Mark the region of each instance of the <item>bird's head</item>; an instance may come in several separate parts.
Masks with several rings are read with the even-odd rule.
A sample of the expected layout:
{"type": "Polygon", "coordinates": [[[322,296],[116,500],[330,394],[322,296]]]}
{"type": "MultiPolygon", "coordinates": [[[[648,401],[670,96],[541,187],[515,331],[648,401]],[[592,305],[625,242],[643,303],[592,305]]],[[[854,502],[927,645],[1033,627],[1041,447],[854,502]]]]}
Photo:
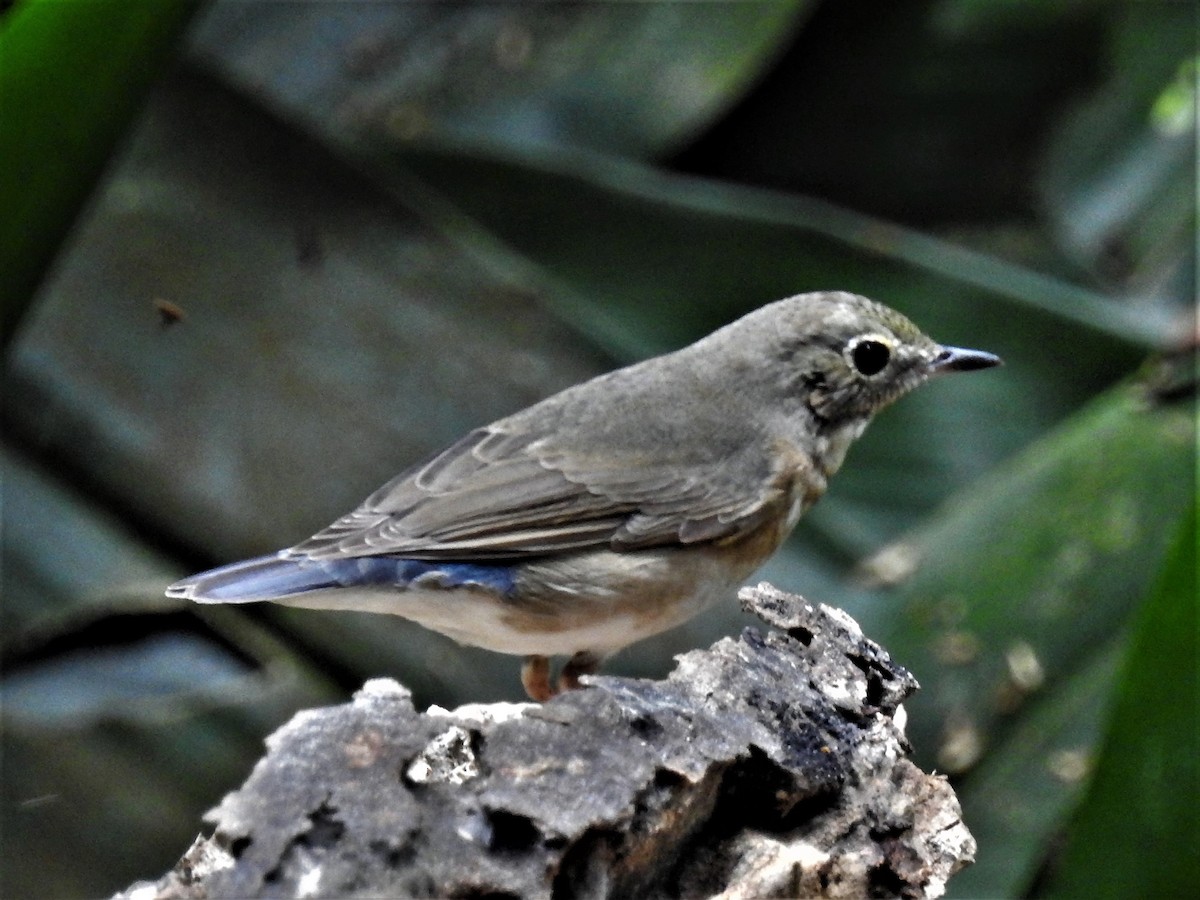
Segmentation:
{"type": "Polygon", "coordinates": [[[763,309],[772,313],[775,342],[789,392],[798,391],[819,423],[837,424],[868,421],[873,415],[930,378],[942,373],[986,368],[1000,364],[1000,358],[987,352],[940,345],[922,332],[911,321],[895,310],[858,295],[838,291],[800,295],[763,309]]]}

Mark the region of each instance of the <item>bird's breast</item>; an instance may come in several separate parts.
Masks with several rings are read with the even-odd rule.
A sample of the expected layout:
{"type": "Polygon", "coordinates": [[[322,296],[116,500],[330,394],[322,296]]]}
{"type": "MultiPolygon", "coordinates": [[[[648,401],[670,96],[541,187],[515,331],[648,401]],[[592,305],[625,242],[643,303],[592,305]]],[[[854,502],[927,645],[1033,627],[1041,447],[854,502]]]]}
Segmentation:
{"type": "Polygon", "coordinates": [[[778,539],[780,543],[788,536],[799,520],[823,495],[827,486],[828,472],[823,464],[817,461],[824,448],[819,442],[814,453],[792,440],[779,440],[774,447],[778,468],[773,487],[780,497],[782,514],[778,518],[777,523],[779,530],[778,539]]]}

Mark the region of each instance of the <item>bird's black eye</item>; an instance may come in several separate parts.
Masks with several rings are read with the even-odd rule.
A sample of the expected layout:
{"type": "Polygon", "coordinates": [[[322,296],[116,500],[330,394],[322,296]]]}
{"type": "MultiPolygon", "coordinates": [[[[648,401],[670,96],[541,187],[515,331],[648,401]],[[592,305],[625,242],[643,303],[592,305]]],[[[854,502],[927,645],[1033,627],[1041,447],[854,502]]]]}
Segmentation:
{"type": "Polygon", "coordinates": [[[890,348],[885,344],[877,340],[865,339],[856,344],[851,351],[851,357],[854,367],[862,374],[866,376],[872,376],[882,371],[888,364],[891,354],[890,348]]]}

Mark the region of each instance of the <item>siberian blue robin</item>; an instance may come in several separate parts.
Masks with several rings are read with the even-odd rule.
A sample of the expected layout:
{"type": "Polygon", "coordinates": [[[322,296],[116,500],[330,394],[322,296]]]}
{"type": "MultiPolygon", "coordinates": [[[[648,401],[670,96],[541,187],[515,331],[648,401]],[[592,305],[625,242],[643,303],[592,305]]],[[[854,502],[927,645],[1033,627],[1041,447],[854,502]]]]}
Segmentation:
{"type": "Polygon", "coordinates": [[[552,696],[548,657],[569,655],[558,680],[560,689],[575,687],[607,654],[677,625],[729,594],[775,551],[806,510],[821,497],[852,443],[879,411],[935,374],[993,367],[1001,360],[990,353],[938,345],[893,309],[852,293],[822,292],[799,295],[764,306],[688,347],[594,378],[475,431],[394,478],[333,524],[292,548],[201,573],[172,585],[166,593],[204,603],[275,602],[297,607],[372,611],[400,615],[461,642],[525,657],[521,678],[529,696],[540,701],[552,696]]]}

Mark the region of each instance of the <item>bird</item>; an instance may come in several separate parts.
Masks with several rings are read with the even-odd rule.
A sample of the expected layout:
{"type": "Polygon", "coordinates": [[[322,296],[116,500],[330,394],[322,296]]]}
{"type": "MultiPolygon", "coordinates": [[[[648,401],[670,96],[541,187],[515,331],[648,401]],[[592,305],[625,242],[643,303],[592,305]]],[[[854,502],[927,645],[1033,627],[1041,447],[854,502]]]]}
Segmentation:
{"type": "Polygon", "coordinates": [[[806,292],[762,306],[690,345],[584,381],[470,433],[391,479],[350,512],[291,548],[195,574],[168,587],[167,596],[209,604],[271,602],[300,608],[367,611],[401,616],[462,643],[522,657],[521,682],[535,702],[578,687],[613,652],[687,621],[736,589],[775,551],[819,497],[875,414],[934,376],[1000,365],[994,353],[937,344],[901,313],[866,297],[842,291],[806,292]],[[552,657],[567,657],[555,681],[550,674],[552,657]]]}

